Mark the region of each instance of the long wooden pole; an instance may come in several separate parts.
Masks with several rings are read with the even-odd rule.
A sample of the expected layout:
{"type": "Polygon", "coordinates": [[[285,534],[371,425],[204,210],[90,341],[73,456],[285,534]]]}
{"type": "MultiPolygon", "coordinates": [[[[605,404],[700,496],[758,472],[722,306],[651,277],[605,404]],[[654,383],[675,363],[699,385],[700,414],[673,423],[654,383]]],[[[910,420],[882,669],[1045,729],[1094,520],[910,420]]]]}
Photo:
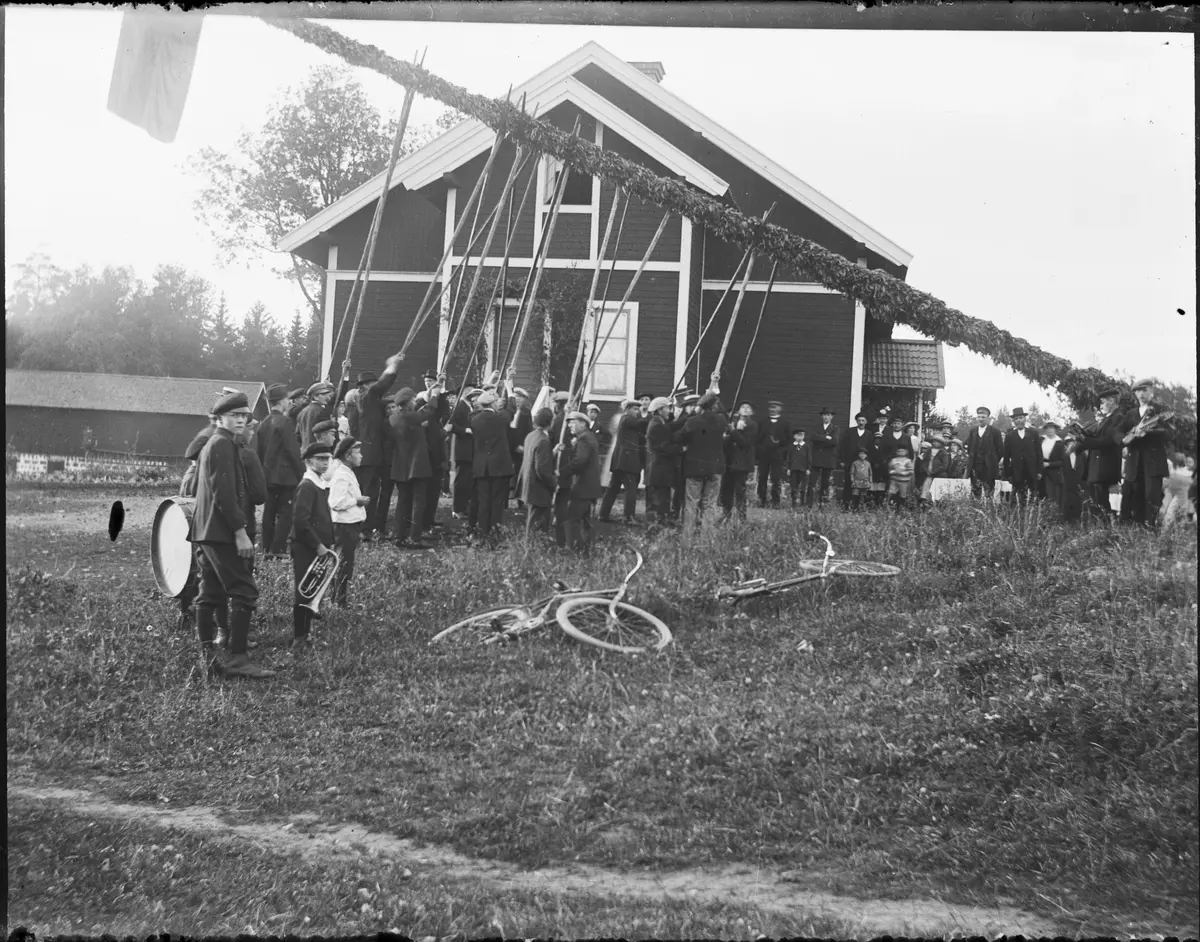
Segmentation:
{"type": "MultiPolygon", "coordinates": [[[[613,276],[619,255],[624,226],[631,198],[630,194],[626,192],[618,184],[614,193],[614,204],[620,193],[625,192],[625,202],[618,227],[616,241],[614,245],[613,256],[606,278],[604,290],[600,304],[600,310],[603,311],[606,307],[613,276]]],[[[601,318],[595,318],[592,339],[593,348],[598,341],[601,322],[601,318]]]]}
{"type": "Polygon", "coordinates": [[[634,274],[605,336],[603,342],[597,345],[589,359],[589,364],[583,378],[582,388],[586,387],[586,382],[595,368],[601,349],[606,345],[630,298],[657,244],[661,237],[672,214],[668,210],[661,221],[637,269],[634,274]]]}
{"type": "MultiPolygon", "coordinates": [[[[737,318],[740,311],[752,273],[756,259],[756,253],[752,253],[746,269],[722,343],[713,373],[714,379],[714,385],[719,379],[723,363],[737,318]]],[[[715,385],[710,387],[713,391],[720,391],[715,385]]]]}
{"type": "Polygon", "coordinates": [[[750,358],[756,342],[765,312],[775,281],[778,266],[778,262],[773,262],[769,279],[754,331],[749,346],[735,393],[730,405],[735,408],[738,400],[750,358]]]}
{"type": "MultiPolygon", "coordinates": [[[[524,292],[521,305],[518,310],[516,325],[520,328],[511,347],[506,349],[502,368],[506,369],[519,355],[519,351],[527,332],[527,328],[532,315],[545,266],[570,172],[570,165],[564,162],[562,172],[555,192],[550,214],[542,233],[542,238],[533,272],[531,272],[532,286],[527,282],[528,293],[524,292]]],[[[572,134],[577,137],[582,119],[577,117],[572,134]]]]}
{"type": "MultiPolygon", "coordinates": [[[[503,135],[502,131],[497,131],[492,150],[467,203],[463,209],[436,271],[442,271],[452,254],[457,240],[466,222],[466,217],[482,194],[483,188],[492,165],[499,151],[503,135]]],[[[421,312],[426,311],[437,284],[436,278],[430,285],[423,299],[417,315],[407,334],[401,349],[401,355],[405,352],[415,336],[419,321],[424,321],[421,312]]]]}
{"type": "MultiPolygon", "coordinates": [[[[681,388],[692,363],[697,357],[702,343],[712,325],[715,321],[721,307],[733,288],[743,265],[747,263],[753,251],[753,246],[746,249],[742,258],[708,321],[704,326],[681,372],[672,389],[672,394],[681,388]]],[[[776,207],[777,203],[773,203],[761,218],[761,222],[765,223],[776,207]]]]}
{"type": "MultiPolygon", "coordinates": [[[[349,363],[358,325],[361,317],[378,237],[395,168],[398,161],[412,106],[415,96],[415,88],[409,87],[406,91],[398,127],[390,154],[382,191],[376,207],[369,233],[366,249],[360,258],[359,268],[333,348],[336,355],[349,310],[350,305],[361,274],[362,286],[358,293],[358,301],[348,341],[345,361],[349,363]]],[[[334,412],[343,391],[339,382],[330,412],[334,412]]],[[[422,66],[428,48],[417,63],[422,66]]],[[[334,366],[330,363],[330,376],[334,366]]],[[[414,54],[414,62],[418,61],[414,54]]]]}
{"type": "MultiPolygon", "coordinates": [[[[599,250],[589,294],[588,305],[581,326],[576,356],[570,376],[568,402],[573,401],[576,391],[575,381],[583,362],[586,344],[588,317],[593,308],[601,270],[615,219],[617,206],[621,195],[621,188],[617,186],[608,219],[602,244],[599,250]]],[[[564,419],[560,432],[560,443],[565,443],[566,423],[564,419]]],[[[597,324],[601,317],[596,316],[597,324]]]]}
{"type": "MultiPolygon", "coordinates": [[[[455,330],[448,343],[439,366],[439,374],[443,371],[461,333],[462,327],[466,320],[467,313],[476,296],[481,280],[483,270],[497,231],[502,221],[502,214],[497,211],[489,229],[488,235],[479,257],[472,283],[465,301],[459,313],[455,330]]],[[[503,204],[508,198],[520,170],[524,165],[524,148],[519,148],[514,158],[513,163],[499,198],[499,204],[503,204]]],[[[469,259],[464,258],[464,266],[469,259]]],[[[453,308],[451,312],[453,318],[453,308]]]]}

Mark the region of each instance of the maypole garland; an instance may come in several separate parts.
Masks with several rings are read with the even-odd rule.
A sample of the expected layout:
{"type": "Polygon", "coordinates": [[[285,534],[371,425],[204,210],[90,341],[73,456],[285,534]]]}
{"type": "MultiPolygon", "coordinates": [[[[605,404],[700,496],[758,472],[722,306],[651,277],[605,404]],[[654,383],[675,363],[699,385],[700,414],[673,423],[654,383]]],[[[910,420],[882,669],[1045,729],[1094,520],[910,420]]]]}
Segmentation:
{"type": "Polygon", "coordinates": [[[644,201],[683,215],[726,241],[761,254],[805,274],[827,288],[863,303],[870,315],[880,320],[905,324],[934,339],[973,350],[1047,388],[1056,388],[1077,408],[1090,408],[1097,400],[1098,391],[1117,382],[1096,368],[1076,369],[1069,360],[1051,354],[985,320],[974,318],[882,271],[866,269],[820,245],[774,225],[751,218],[684,184],[657,176],[645,168],[526,115],[510,103],[471,93],[413,64],[394,59],[376,47],[359,43],[321,24],[303,20],[268,17],[263,20],[355,66],[370,69],[495,128],[502,128],[513,140],[560,159],[576,171],[609,180],[644,201]]]}

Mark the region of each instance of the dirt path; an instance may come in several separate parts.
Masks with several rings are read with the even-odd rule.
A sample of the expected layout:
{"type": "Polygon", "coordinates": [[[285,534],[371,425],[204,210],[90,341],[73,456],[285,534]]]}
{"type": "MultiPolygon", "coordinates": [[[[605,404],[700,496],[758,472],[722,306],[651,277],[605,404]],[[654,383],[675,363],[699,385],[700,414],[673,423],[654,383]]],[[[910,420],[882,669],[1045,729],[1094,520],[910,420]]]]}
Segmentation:
{"type": "Polygon", "coordinates": [[[440,847],[424,847],[355,825],[330,825],[315,815],[295,815],[286,823],[226,823],[217,809],[197,806],[175,809],[118,803],[94,793],[78,789],[9,785],[8,796],[63,803],[77,815],[139,822],[177,830],[205,833],[209,838],[252,841],[283,853],[300,852],[307,860],[322,861],[333,855],[386,858],[411,869],[415,875],[429,878],[450,877],[485,883],[498,892],[535,890],[652,900],[678,897],[705,903],[738,904],[791,915],[803,911],[856,924],[859,937],[879,935],[945,937],[953,934],[995,937],[1002,934],[1052,937],[1062,934],[1053,922],[1015,908],[959,906],[930,899],[865,900],[802,888],[803,876],[792,872],[781,874],[750,867],[695,869],[661,874],[619,873],[587,865],[568,865],[529,871],[510,864],[470,858],[440,847]]]}

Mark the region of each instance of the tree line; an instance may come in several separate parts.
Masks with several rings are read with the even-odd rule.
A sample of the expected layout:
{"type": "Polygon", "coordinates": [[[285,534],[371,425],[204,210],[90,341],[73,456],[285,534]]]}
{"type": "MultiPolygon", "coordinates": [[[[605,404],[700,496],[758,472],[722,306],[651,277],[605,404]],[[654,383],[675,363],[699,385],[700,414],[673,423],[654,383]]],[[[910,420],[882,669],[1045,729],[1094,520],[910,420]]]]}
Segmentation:
{"type": "Polygon", "coordinates": [[[238,316],[229,310],[226,300],[208,280],[177,265],[160,265],[146,283],[130,267],[107,267],[98,273],[86,266],[66,271],[43,254],[35,254],[16,267],[16,277],[6,296],[6,368],[245,380],[266,379],[304,386],[315,379],[319,363],[321,329],[314,317],[303,318],[298,311],[285,331],[260,301],[238,316]]]}

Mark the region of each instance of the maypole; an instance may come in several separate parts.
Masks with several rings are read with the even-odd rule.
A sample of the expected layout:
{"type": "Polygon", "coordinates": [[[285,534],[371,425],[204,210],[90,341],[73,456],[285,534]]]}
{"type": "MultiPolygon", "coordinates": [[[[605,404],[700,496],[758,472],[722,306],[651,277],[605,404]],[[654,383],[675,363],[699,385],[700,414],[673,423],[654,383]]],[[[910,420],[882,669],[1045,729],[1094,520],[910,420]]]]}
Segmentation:
{"type": "Polygon", "coordinates": [[[731,407],[736,407],[750,358],[758,337],[759,331],[775,281],[778,263],[773,264],[755,328],[747,351],[742,370],[734,396],[730,403],[731,407]]]}

